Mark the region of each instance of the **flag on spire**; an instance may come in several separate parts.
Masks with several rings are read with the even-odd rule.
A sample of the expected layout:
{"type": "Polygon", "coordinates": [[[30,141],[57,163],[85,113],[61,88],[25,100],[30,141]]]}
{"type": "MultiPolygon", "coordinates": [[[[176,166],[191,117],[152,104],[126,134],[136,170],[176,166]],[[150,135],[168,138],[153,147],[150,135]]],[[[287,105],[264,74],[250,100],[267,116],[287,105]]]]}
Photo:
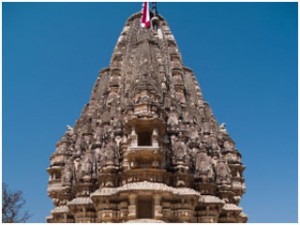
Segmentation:
{"type": "Polygon", "coordinates": [[[141,27],[145,28],[143,27],[149,28],[150,26],[150,17],[149,6],[149,2],[144,2],[143,5],[142,12],[141,23],[141,27]]]}

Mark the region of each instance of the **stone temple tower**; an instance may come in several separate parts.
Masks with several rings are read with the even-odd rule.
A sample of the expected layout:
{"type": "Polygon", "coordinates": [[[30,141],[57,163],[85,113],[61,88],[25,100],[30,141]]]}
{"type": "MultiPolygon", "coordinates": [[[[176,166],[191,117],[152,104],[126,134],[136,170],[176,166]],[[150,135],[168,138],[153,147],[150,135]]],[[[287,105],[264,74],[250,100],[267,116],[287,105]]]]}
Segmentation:
{"type": "Polygon", "coordinates": [[[223,124],[219,125],[215,119],[208,103],[204,100],[199,86],[192,70],[184,66],[178,47],[165,19],[154,11],[151,15],[151,27],[147,29],[140,26],[141,13],[137,13],[129,17],[116,44],[109,67],[102,70],[96,81],[89,100],[73,128],[69,127],[56,146],[56,150],[50,157],[48,193],[55,206],[46,222],[194,222],[246,222],[247,218],[239,204],[242,196],[245,192],[245,185],[243,175],[244,166],[241,161],[241,155],[235,147],[235,143],[228,134],[223,124]]]}

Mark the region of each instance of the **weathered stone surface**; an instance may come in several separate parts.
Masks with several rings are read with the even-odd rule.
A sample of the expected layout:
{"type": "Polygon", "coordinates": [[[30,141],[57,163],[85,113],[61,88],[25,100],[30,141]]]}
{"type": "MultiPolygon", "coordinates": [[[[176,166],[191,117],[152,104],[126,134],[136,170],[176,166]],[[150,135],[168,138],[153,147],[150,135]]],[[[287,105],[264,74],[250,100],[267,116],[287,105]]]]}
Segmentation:
{"type": "Polygon", "coordinates": [[[48,222],[136,222],[156,221],[173,222],[247,222],[247,217],[238,205],[245,190],[245,185],[242,173],[245,167],[241,161],[241,156],[228,134],[224,124],[218,125],[208,104],[203,98],[202,93],[192,70],[184,66],[175,40],[164,18],[158,15],[152,18],[152,26],[149,30],[140,27],[140,12],[131,16],[126,23],[114,50],[109,67],[101,71],[93,89],[89,103],[85,106],[74,127],[67,126],[67,131],[56,145],[56,149],[50,159],[48,193],[56,206],[47,219],[48,222]]]}

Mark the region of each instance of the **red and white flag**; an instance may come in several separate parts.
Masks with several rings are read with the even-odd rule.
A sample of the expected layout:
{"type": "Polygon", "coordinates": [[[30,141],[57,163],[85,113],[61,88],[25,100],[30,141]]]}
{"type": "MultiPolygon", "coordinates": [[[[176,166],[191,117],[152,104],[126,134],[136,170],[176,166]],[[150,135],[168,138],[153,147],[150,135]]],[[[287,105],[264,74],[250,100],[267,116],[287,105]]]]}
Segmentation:
{"type": "Polygon", "coordinates": [[[149,2],[144,2],[143,5],[142,12],[141,23],[141,27],[145,28],[143,27],[149,28],[150,26],[150,17],[149,6],[149,2]]]}

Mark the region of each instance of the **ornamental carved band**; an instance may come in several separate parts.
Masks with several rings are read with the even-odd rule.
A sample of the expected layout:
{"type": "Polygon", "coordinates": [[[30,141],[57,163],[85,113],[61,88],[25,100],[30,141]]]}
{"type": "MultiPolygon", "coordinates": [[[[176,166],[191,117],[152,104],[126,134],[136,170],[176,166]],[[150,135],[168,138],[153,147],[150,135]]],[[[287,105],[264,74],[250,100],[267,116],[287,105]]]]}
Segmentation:
{"type": "Polygon", "coordinates": [[[93,89],[90,100],[83,110],[74,127],[69,127],[57,144],[55,151],[50,158],[48,192],[55,206],[46,220],[53,223],[72,222],[190,222],[196,223],[225,222],[247,222],[247,217],[238,204],[246,190],[242,173],[245,168],[241,161],[241,156],[227,132],[224,124],[219,125],[215,119],[208,103],[204,101],[201,90],[191,69],[184,66],[175,40],[164,18],[160,15],[151,13],[151,26],[148,30],[140,26],[141,13],[136,13],[128,19],[114,49],[109,68],[105,68],[100,72],[93,89]]]}

